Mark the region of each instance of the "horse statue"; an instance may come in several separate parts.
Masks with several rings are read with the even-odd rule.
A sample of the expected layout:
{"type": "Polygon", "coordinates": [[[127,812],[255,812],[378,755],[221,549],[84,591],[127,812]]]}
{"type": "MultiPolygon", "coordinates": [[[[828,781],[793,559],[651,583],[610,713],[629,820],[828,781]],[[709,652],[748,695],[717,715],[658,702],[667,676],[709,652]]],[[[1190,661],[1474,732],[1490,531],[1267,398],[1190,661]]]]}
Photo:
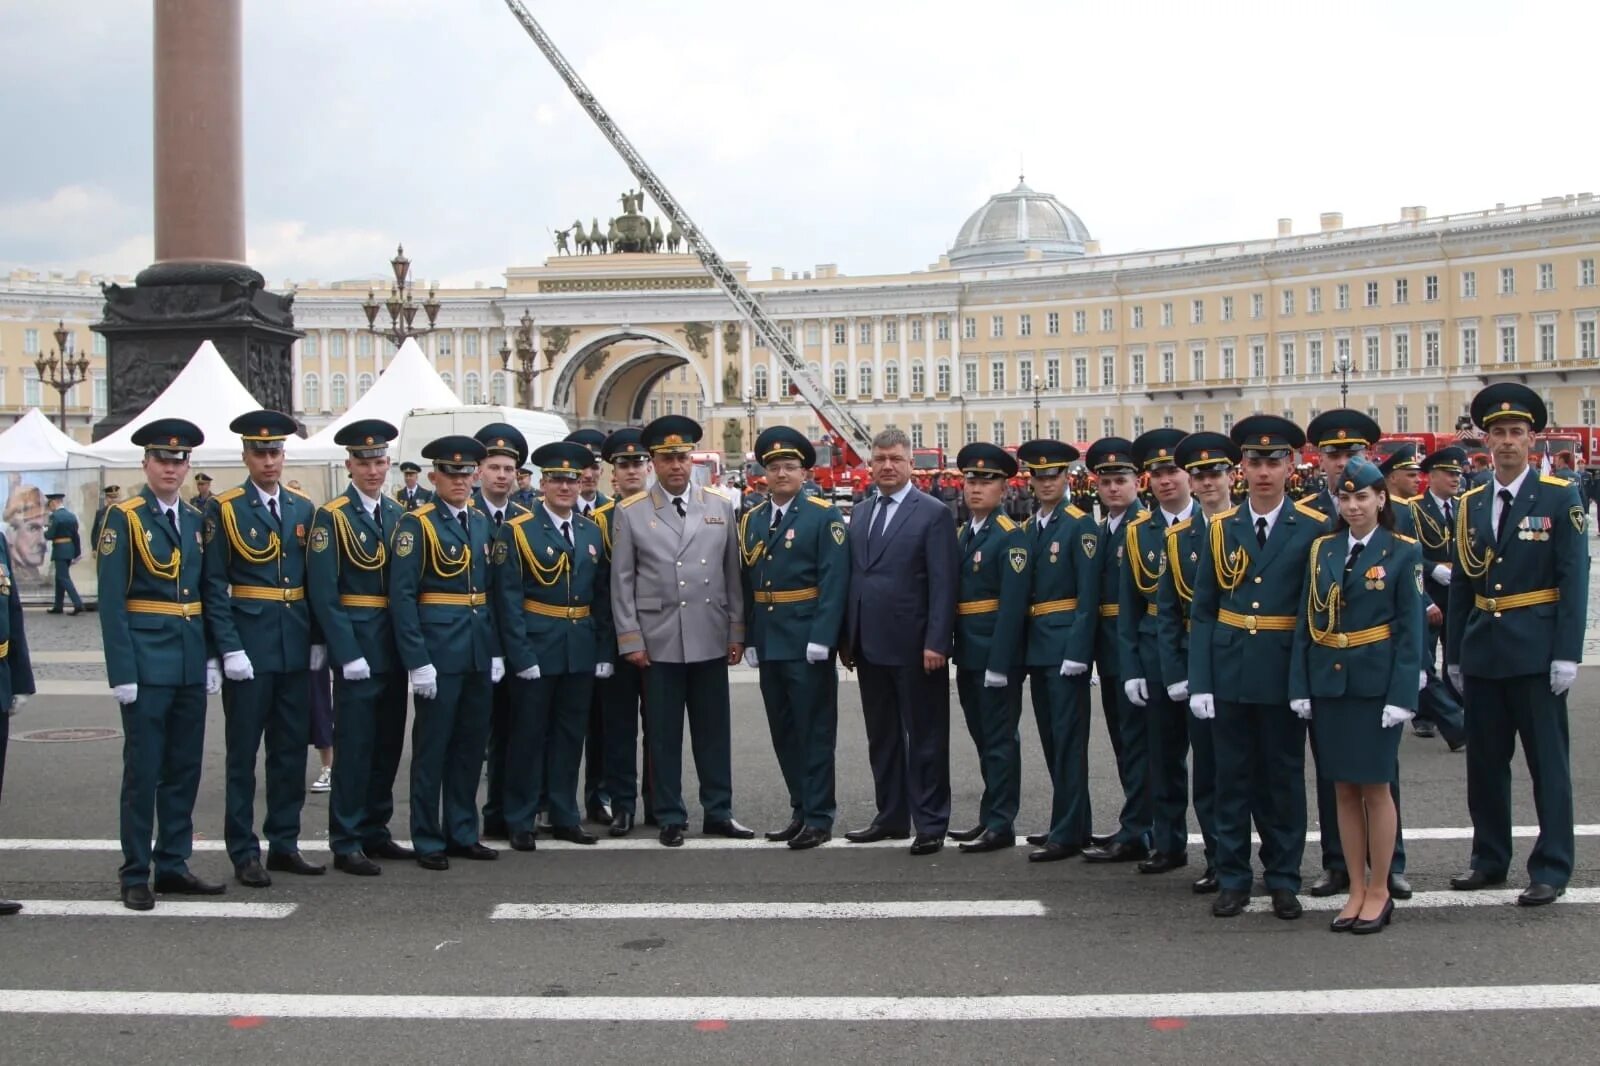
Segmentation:
{"type": "Polygon", "coordinates": [[[574,235],[574,245],[584,255],[591,254],[592,248],[591,240],[580,220],[575,220],[572,227],[572,231],[574,235]]]}
{"type": "MultiPolygon", "coordinates": [[[[620,235],[615,221],[617,220],[613,219],[608,221],[608,231],[605,238],[610,244],[614,251],[620,251],[620,235]]],[[[603,244],[601,249],[604,250],[603,244]]]]}
{"type": "Polygon", "coordinates": [[[664,242],[664,236],[660,218],[656,216],[650,238],[650,252],[659,252],[664,242]]]}
{"type": "Polygon", "coordinates": [[[675,219],[670,230],[667,234],[665,240],[666,247],[669,252],[675,253],[679,251],[680,246],[684,241],[684,236],[679,224],[675,219]]]}
{"type": "Polygon", "coordinates": [[[590,243],[594,250],[601,254],[607,253],[607,236],[598,228],[598,221],[596,217],[592,222],[590,237],[590,243]]]}

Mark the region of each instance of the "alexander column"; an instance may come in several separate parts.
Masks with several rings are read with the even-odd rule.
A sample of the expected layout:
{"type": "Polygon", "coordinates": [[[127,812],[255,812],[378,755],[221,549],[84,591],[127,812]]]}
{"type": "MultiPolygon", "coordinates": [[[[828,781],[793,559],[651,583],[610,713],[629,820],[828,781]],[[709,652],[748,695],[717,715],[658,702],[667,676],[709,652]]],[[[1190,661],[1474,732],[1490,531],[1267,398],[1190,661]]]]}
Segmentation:
{"type": "Polygon", "coordinates": [[[212,340],[228,365],[265,408],[291,412],[291,344],[301,334],[293,328],[292,297],[266,291],[264,278],[245,263],[242,103],[242,0],[154,0],[154,186],[155,262],[137,275],[133,288],[104,284],[104,320],[91,327],[108,341],[108,415],[94,427],[97,440],[132,419],[171,382],[203,340],[212,340]]]}

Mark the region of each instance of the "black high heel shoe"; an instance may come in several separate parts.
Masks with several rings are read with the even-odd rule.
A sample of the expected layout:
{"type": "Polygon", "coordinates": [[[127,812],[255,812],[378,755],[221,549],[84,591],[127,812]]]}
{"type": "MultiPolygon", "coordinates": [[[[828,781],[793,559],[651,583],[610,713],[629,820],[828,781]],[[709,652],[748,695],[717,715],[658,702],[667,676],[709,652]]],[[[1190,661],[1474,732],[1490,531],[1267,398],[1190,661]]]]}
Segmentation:
{"type": "Polygon", "coordinates": [[[1331,922],[1329,928],[1331,932],[1338,933],[1349,932],[1358,919],[1358,915],[1353,915],[1348,917],[1336,916],[1331,922]]]}
{"type": "Polygon", "coordinates": [[[1394,909],[1394,902],[1391,896],[1386,902],[1384,907],[1379,916],[1370,920],[1356,920],[1349,930],[1355,934],[1373,934],[1381,932],[1391,921],[1394,909]]]}

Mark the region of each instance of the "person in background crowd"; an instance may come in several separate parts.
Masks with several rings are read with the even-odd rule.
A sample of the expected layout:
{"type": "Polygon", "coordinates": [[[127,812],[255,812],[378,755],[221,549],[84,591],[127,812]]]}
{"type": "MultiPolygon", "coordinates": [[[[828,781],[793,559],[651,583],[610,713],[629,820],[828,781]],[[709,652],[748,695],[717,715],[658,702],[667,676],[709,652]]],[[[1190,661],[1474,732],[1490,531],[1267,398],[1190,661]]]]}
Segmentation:
{"type": "MultiPolygon", "coordinates": [[[[3,795],[4,774],[11,718],[17,714],[35,691],[20,591],[13,579],[9,544],[4,534],[0,532],[0,601],[4,601],[0,608],[0,795],[3,795]]],[[[22,903],[0,897],[0,917],[15,915],[23,909],[22,903]]]]}
{"type": "Polygon", "coordinates": [[[417,463],[407,461],[400,464],[404,482],[403,486],[396,494],[396,499],[407,512],[414,511],[433,500],[434,496],[433,492],[418,484],[421,468],[417,463]]]}
{"type": "Polygon", "coordinates": [[[317,753],[319,764],[317,776],[307,788],[310,793],[326,793],[331,791],[331,778],[333,759],[334,710],[331,690],[332,678],[331,670],[325,662],[321,668],[308,672],[310,745],[317,753]]]}
{"type": "Polygon", "coordinates": [[[1331,523],[1337,513],[1337,504],[1331,489],[1343,471],[1346,464],[1354,457],[1365,455],[1381,437],[1381,429],[1375,421],[1364,413],[1349,408],[1340,408],[1321,413],[1306,426],[1305,435],[1311,446],[1317,450],[1320,466],[1318,477],[1320,483],[1315,493],[1304,497],[1306,503],[1331,523]]]}
{"type": "Polygon", "coordinates": [[[91,545],[98,544],[100,532],[103,527],[105,516],[109,509],[121,501],[121,488],[117,485],[106,485],[103,491],[103,499],[95,514],[92,525],[91,545]]]}
{"type": "Polygon", "coordinates": [[[532,470],[525,466],[519,466],[516,472],[517,489],[512,495],[512,500],[519,505],[531,510],[538,493],[532,485],[532,470]]]}
{"type": "MultiPolygon", "coordinates": [[[[600,684],[592,684],[583,753],[583,799],[585,815],[593,823],[609,826],[612,819],[611,796],[604,788],[604,697],[600,684]]],[[[578,483],[574,508],[575,512],[593,521],[599,508],[611,502],[611,498],[599,490],[602,458],[607,434],[597,429],[585,428],[569,434],[565,440],[582,446],[589,451],[589,462],[583,467],[578,483]]]]}
{"type": "Polygon", "coordinates": [[[1426,628],[1423,665],[1429,681],[1419,697],[1417,715],[1412,724],[1415,736],[1429,738],[1441,733],[1452,753],[1465,748],[1466,736],[1461,697],[1439,673],[1438,648],[1443,632],[1454,553],[1453,540],[1458,489],[1467,454],[1460,447],[1448,446],[1424,458],[1421,463],[1429,488],[1414,501],[1417,535],[1425,560],[1425,589],[1429,598],[1425,605],[1426,628]]]}
{"type": "Polygon", "coordinates": [[[204,512],[205,506],[213,496],[211,487],[213,480],[210,475],[201,472],[195,474],[194,479],[196,490],[191,501],[196,508],[204,512]]]}
{"type": "Polygon", "coordinates": [[[71,568],[81,557],[81,542],[78,518],[64,505],[65,495],[59,492],[46,494],[49,515],[45,535],[51,546],[51,554],[54,570],[54,602],[48,613],[63,614],[64,598],[70,598],[72,605],[71,615],[75,616],[83,612],[83,602],[73,582],[71,568]]]}

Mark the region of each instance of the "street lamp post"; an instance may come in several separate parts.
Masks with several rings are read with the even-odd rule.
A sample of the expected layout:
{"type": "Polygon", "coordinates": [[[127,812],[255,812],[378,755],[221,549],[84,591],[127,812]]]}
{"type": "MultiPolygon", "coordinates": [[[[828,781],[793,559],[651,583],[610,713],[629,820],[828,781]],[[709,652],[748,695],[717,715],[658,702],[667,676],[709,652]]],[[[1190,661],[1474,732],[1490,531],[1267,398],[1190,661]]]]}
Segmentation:
{"type": "Polygon", "coordinates": [[[757,408],[754,393],[751,389],[747,388],[745,392],[745,407],[748,419],[748,449],[753,451],[756,432],[756,412],[757,408]]]}
{"type": "Polygon", "coordinates": [[[71,336],[64,326],[64,322],[58,321],[58,328],[52,333],[56,343],[56,350],[47,357],[42,354],[34,361],[39,380],[57,391],[59,404],[58,424],[63,433],[67,431],[66,410],[66,395],[74,386],[87,380],[88,358],[80,355],[76,360],[67,349],[71,336]]]}
{"type": "Polygon", "coordinates": [[[397,254],[390,262],[395,279],[385,300],[380,303],[371,287],[362,306],[367,319],[369,331],[387,339],[398,349],[406,339],[424,336],[435,331],[435,323],[441,307],[435,287],[430,287],[425,300],[419,304],[414,300],[410,274],[411,261],[405,256],[402,245],[397,247],[397,254]],[[419,308],[426,314],[427,328],[414,326],[414,320],[419,308]],[[387,327],[377,327],[376,322],[380,309],[388,313],[387,327]]]}
{"type": "Polygon", "coordinates": [[[1040,427],[1041,401],[1041,395],[1044,385],[1039,375],[1034,374],[1032,378],[1033,406],[1034,415],[1032,432],[1035,437],[1043,437],[1040,427]]]}
{"type": "Polygon", "coordinates": [[[1334,370],[1340,375],[1341,407],[1347,407],[1348,383],[1348,378],[1353,369],[1351,357],[1348,353],[1340,353],[1334,360],[1334,370]]]}
{"type": "Polygon", "coordinates": [[[516,380],[518,393],[522,398],[522,407],[533,409],[532,387],[534,379],[543,371],[535,362],[536,351],[533,342],[534,319],[525,309],[516,327],[512,332],[512,344],[503,343],[498,353],[502,362],[503,369],[512,374],[516,380]]]}

